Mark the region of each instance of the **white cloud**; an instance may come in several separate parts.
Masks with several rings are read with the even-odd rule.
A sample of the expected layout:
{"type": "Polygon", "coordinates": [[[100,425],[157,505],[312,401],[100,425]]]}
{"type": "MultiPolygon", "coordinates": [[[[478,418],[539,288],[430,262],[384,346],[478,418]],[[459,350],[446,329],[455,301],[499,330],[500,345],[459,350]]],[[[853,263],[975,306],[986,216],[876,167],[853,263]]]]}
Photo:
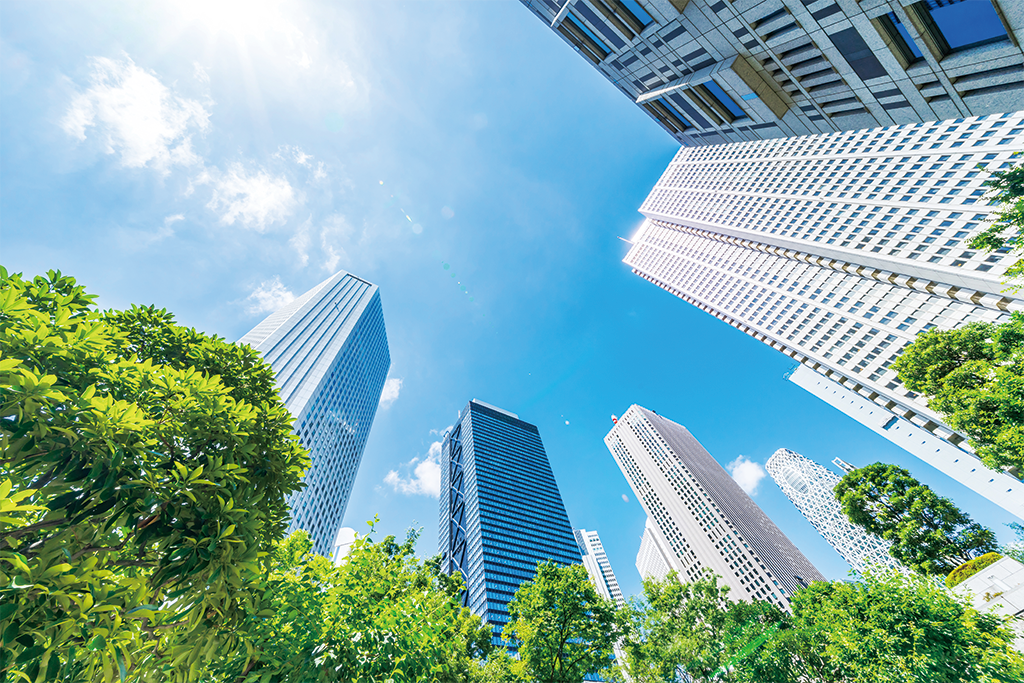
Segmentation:
{"type": "Polygon", "coordinates": [[[205,84],[209,84],[210,80],[210,76],[204,67],[198,62],[193,62],[193,77],[197,80],[205,84]]]}
{"type": "Polygon", "coordinates": [[[384,479],[384,483],[390,486],[397,492],[407,495],[425,495],[437,498],[440,494],[441,471],[439,460],[441,453],[441,442],[433,442],[430,447],[426,458],[415,457],[407,463],[402,464],[399,469],[405,471],[411,470],[411,476],[405,478],[396,470],[390,470],[384,479]]]}
{"type": "Polygon", "coordinates": [[[309,247],[311,242],[310,231],[312,216],[310,216],[299,228],[293,237],[289,240],[289,244],[297,253],[300,263],[300,267],[304,267],[308,264],[309,258],[309,247]]]}
{"type": "Polygon", "coordinates": [[[730,473],[738,485],[749,495],[756,495],[760,483],[767,475],[767,473],[761,464],[750,460],[742,455],[727,465],[727,469],[730,473]]]}
{"type": "Polygon", "coordinates": [[[177,96],[152,73],[139,67],[126,54],[122,60],[92,58],[91,86],[74,98],[59,125],[67,134],[81,141],[86,140],[91,129],[102,140],[107,154],[119,154],[121,165],[131,168],[151,167],[166,173],[171,166],[200,164],[201,159],[191,147],[192,132],[205,132],[209,127],[209,113],[199,102],[177,96]]]}
{"type": "Polygon", "coordinates": [[[387,379],[383,387],[382,393],[379,402],[380,406],[385,410],[398,399],[403,382],[402,378],[396,378],[392,377],[387,379]]]}
{"type": "Polygon", "coordinates": [[[184,214],[176,214],[165,217],[161,226],[154,231],[124,230],[119,231],[119,238],[123,248],[130,251],[139,251],[165,239],[172,237],[175,233],[173,226],[174,223],[184,220],[184,214]]]}
{"type": "Polygon", "coordinates": [[[347,242],[352,236],[353,230],[342,214],[333,214],[325,219],[320,234],[321,248],[325,259],[323,265],[324,270],[334,273],[340,262],[348,262],[348,254],[342,246],[338,246],[338,242],[347,242]]]}
{"type": "Polygon", "coordinates": [[[240,163],[230,165],[227,174],[221,174],[214,169],[213,173],[206,171],[196,180],[197,184],[211,184],[214,190],[207,207],[220,214],[222,224],[232,225],[238,220],[244,227],[263,232],[272,224],[286,221],[302,201],[286,177],[272,176],[260,167],[250,173],[240,163]]]}
{"type": "Polygon", "coordinates": [[[314,172],[314,180],[321,180],[326,179],[327,175],[324,162],[320,161],[322,162],[318,162],[317,167],[314,172]]]}
{"type": "Polygon", "coordinates": [[[258,286],[246,300],[250,302],[247,310],[250,315],[273,312],[286,305],[295,299],[295,295],[281,283],[279,276],[275,276],[273,279],[265,281],[258,286]]]}

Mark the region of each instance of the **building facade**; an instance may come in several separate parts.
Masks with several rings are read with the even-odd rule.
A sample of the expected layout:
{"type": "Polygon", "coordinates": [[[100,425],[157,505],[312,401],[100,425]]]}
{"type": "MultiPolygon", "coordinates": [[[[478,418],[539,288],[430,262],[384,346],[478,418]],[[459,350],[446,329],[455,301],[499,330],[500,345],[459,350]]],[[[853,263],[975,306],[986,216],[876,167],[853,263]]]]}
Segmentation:
{"type": "Polygon", "coordinates": [[[266,318],[239,341],[258,350],[273,367],[282,400],[295,419],[294,428],[303,446],[311,451],[311,466],[304,478],[306,488],[288,498],[292,519],[290,530],[305,529],[311,533],[315,552],[329,557],[342,521],[390,365],[390,358],[380,296],[377,286],[342,270],[266,318]]]}
{"type": "Polygon", "coordinates": [[[521,0],[531,10],[685,147],[824,133],[1000,113],[1024,108],[1024,57],[1019,40],[1024,33],[1024,7],[1017,0],[868,0],[861,3],[839,0],[521,0]]]}
{"type": "Polygon", "coordinates": [[[443,572],[461,574],[465,583],[463,605],[492,625],[496,644],[508,617],[507,605],[522,582],[533,579],[538,562],[549,561],[564,565],[581,563],[581,554],[536,426],[519,419],[517,415],[474,399],[463,409],[458,420],[442,441],[439,541],[443,572]]]}
{"type": "Polygon", "coordinates": [[[620,588],[598,534],[596,531],[589,531],[585,529],[575,529],[574,533],[582,558],[582,562],[599,594],[609,600],[614,601],[619,608],[625,604],[620,588]]]}
{"type": "Polygon", "coordinates": [[[649,516],[645,523],[645,527],[636,559],[635,564],[642,579],[664,580],[672,569],[667,554],[657,539],[657,533],[649,516]]]}
{"type": "MultiPolygon", "coordinates": [[[[888,365],[923,329],[948,329],[973,321],[1004,322],[1012,311],[1024,309],[1024,301],[1003,292],[1002,275],[1013,258],[968,249],[966,242],[997,209],[984,198],[987,172],[1012,167],[1012,156],[1024,148],[1024,112],[979,118],[680,150],[639,211],[646,217],[624,260],[638,275],[789,356],[811,370],[865,398],[891,419],[902,419],[947,442],[958,454],[939,468],[954,477],[964,468],[979,470],[983,465],[965,449],[964,437],[951,431],[927,405],[926,398],[906,390],[888,365]]],[[[1009,487],[1006,475],[987,471],[983,494],[999,504],[1009,487]]]]}
{"type": "Polygon", "coordinates": [[[684,427],[640,406],[632,405],[604,438],[606,444],[652,522],[651,530],[661,547],[667,551],[667,559],[682,581],[695,581],[710,571],[722,577],[722,582],[730,587],[730,599],[772,601],[787,610],[793,593],[811,582],[825,580],[818,571],[731,477],[684,427]]]}
{"type": "Polygon", "coordinates": [[[863,573],[869,566],[876,566],[900,569],[901,565],[889,553],[891,543],[870,534],[849,522],[833,492],[841,478],[826,468],[788,449],[779,449],[769,458],[765,468],[783,492],[822,536],[856,572],[863,573]]]}

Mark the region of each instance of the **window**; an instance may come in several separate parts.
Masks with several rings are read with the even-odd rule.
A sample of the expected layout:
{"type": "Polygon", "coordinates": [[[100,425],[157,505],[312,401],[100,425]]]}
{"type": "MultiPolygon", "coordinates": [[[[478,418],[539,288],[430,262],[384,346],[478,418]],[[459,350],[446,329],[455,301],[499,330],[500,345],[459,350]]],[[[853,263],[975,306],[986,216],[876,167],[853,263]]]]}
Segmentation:
{"type": "Polygon", "coordinates": [[[958,51],[1006,39],[1007,35],[1005,28],[990,0],[924,0],[907,8],[916,13],[939,54],[945,56],[958,51]]]}
{"type": "Polygon", "coordinates": [[[906,26],[894,11],[879,17],[875,20],[883,36],[889,39],[890,47],[905,68],[915,63],[923,58],[922,53],[908,31],[906,26]]]}
{"type": "MultiPolygon", "coordinates": [[[[641,6],[636,0],[591,0],[591,4],[617,29],[631,42],[636,35],[641,33],[645,27],[652,23],[652,18],[641,6]]],[[[583,12],[586,8],[586,4],[578,3],[578,9],[583,12]]]]}
{"type": "Polygon", "coordinates": [[[558,27],[558,31],[570,41],[585,56],[596,64],[602,61],[610,52],[606,45],[591,31],[583,25],[575,21],[570,17],[566,17],[558,27]]]}

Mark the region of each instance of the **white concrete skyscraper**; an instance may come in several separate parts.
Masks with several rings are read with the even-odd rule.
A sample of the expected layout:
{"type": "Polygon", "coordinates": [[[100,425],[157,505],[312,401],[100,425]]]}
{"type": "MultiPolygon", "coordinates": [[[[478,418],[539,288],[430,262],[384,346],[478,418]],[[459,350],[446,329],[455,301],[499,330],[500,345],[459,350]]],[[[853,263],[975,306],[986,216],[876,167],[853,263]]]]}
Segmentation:
{"type": "Polygon", "coordinates": [[[273,368],[282,400],[295,419],[294,428],[303,446],[311,450],[311,467],[304,477],[306,488],[288,498],[292,515],[291,530],[304,529],[311,533],[315,553],[330,555],[342,521],[390,365],[390,358],[378,286],[342,270],[270,315],[239,341],[260,351],[273,368]]]}
{"type": "Polygon", "coordinates": [[[825,580],[821,574],[685,428],[642,407],[633,404],[605,437],[605,442],[651,521],[658,543],[667,553],[667,559],[682,581],[696,581],[709,570],[722,577],[722,583],[731,587],[730,598],[736,600],[767,600],[787,610],[792,593],[813,581],[825,580]]]}
{"type": "Polygon", "coordinates": [[[646,521],[635,564],[640,575],[644,579],[654,579],[661,580],[665,578],[671,570],[670,563],[665,552],[657,539],[657,535],[650,517],[646,521]]]}
{"type": "Polygon", "coordinates": [[[889,553],[890,543],[871,534],[849,522],[833,492],[840,479],[835,473],[801,455],[787,449],[778,449],[768,461],[765,467],[782,491],[822,536],[857,572],[863,573],[871,564],[900,569],[901,565],[889,553]]]}
{"type": "Polygon", "coordinates": [[[598,592],[604,597],[615,602],[620,607],[625,604],[620,588],[598,534],[596,531],[589,531],[585,529],[574,529],[574,534],[582,556],[583,564],[587,571],[598,592]]]}
{"type": "Polygon", "coordinates": [[[1016,515],[1024,515],[1024,483],[1008,475],[987,470],[921,397],[902,386],[888,366],[923,329],[949,329],[972,321],[1003,322],[1016,310],[1024,310],[1024,300],[1003,292],[1002,275],[1013,258],[969,249],[965,243],[997,209],[984,198],[987,171],[1010,168],[1012,155],[1024,149],[1024,112],[861,131],[681,149],[640,209],[645,218],[624,260],[638,275],[802,363],[792,380],[838,406],[858,404],[846,412],[1016,515]]]}

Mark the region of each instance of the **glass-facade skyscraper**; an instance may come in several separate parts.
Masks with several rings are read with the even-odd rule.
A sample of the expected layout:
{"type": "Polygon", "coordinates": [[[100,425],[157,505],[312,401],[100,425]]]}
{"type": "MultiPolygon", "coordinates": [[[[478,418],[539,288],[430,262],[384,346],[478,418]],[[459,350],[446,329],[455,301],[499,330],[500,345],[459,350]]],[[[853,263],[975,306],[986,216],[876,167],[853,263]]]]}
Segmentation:
{"type": "Polygon", "coordinates": [[[721,583],[730,587],[731,600],[766,600],[787,609],[792,595],[803,586],[825,578],[718,463],[684,427],[640,406],[632,405],[605,437],[605,443],[649,517],[651,531],[670,566],[682,581],[693,582],[705,575],[708,570],[721,577],[721,583]]]}
{"type": "Polygon", "coordinates": [[[1024,145],[1024,111],[1015,113],[849,132],[680,149],[643,204],[644,219],[624,260],[636,274],[796,360],[801,366],[790,379],[926,461],[1014,514],[1024,515],[1024,482],[1002,472],[988,470],[940,415],[928,407],[928,399],[902,386],[890,364],[918,333],[932,328],[949,329],[973,322],[1001,323],[1024,308],[1024,300],[1001,284],[1012,255],[970,249],[969,238],[981,231],[999,207],[990,205],[984,184],[992,171],[1011,169],[1024,145]]]}
{"type": "Polygon", "coordinates": [[[292,515],[291,530],[304,529],[311,533],[315,552],[329,557],[341,524],[391,362],[378,286],[342,270],[267,317],[239,341],[258,350],[273,367],[282,400],[295,419],[294,427],[303,446],[310,450],[312,464],[304,479],[306,488],[288,498],[292,515]]]}
{"type": "Polygon", "coordinates": [[[465,407],[453,428],[445,436],[442,443],[439,541],[443,570],[449,574],[460,572],[465,583],[464,605],[493,626],[496,643],[508,618],[507,605],[522,582],[533,579],[538,562],[549,561],[564,565],[581,563],[581,556],[537,427],[519,419],[517,415],[474,399],[465,407]]]}
{"type": "Polygon", "coordinates": [[[890,543],[852,524],[843,513],[839,502],[833,492],[840,479],[835,473],[803,456],[787,449],[778,449],[767,462],[765,467],[782,491],[822,536],[857,572],[862,573],[872,564],[901,570],[902,565],[889,554],[890,543]]]}

